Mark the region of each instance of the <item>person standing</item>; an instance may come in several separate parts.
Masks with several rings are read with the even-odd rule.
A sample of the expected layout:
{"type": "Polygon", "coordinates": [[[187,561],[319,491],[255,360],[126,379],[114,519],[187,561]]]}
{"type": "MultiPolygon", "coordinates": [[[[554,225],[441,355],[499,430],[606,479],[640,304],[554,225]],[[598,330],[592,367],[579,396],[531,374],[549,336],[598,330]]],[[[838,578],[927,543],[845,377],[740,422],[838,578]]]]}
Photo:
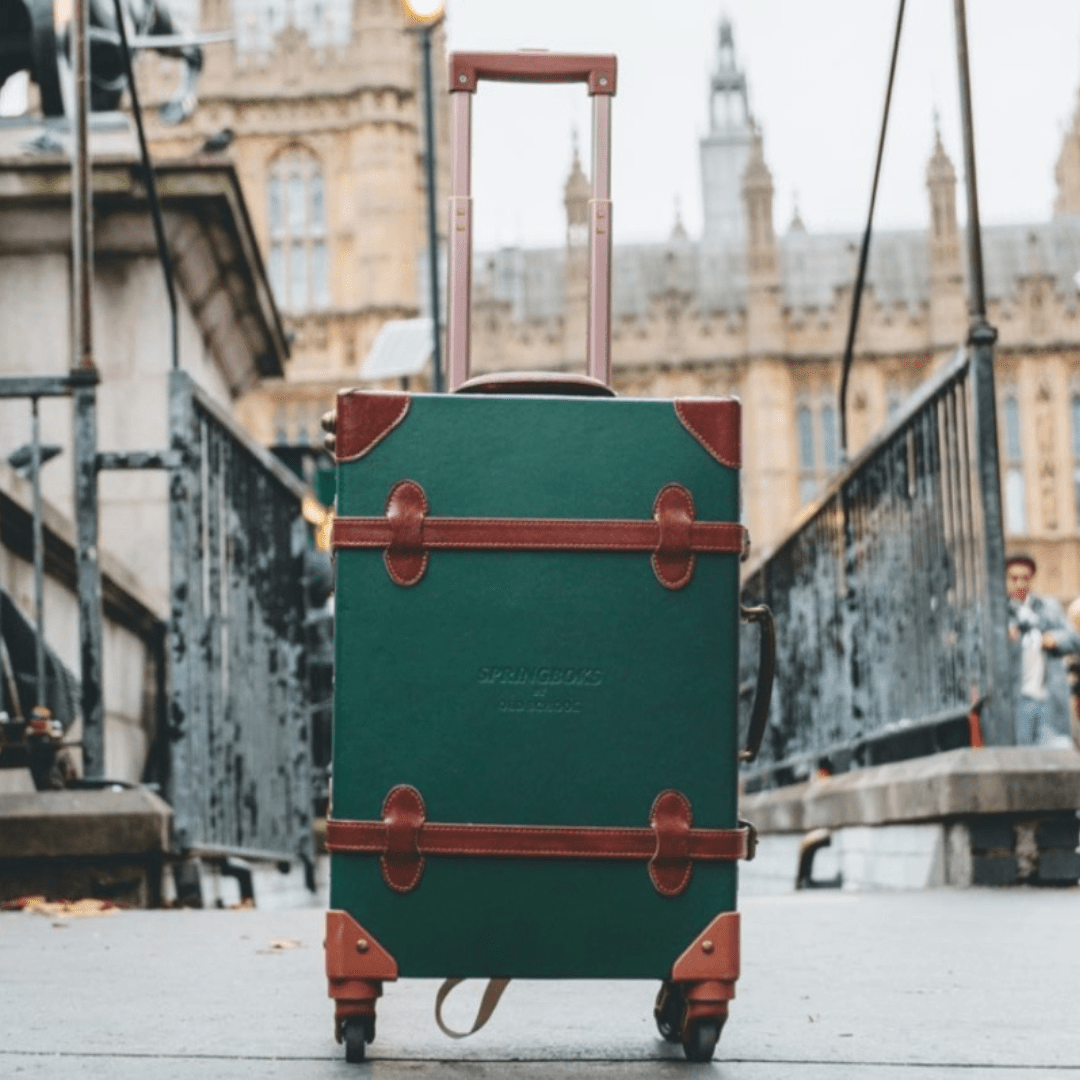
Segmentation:
{"type": "Polygon", "coordinates": [[[1006,559],[1006,585],[1009,601],[1009,641],[1020,646],[1020,693],[1016,725],[1016,745],[1071,746],[1070,701],[1065,667],[1061,658],[1068,654],[1080,652],[1080,635],[1070,627],[1059,604],[1051,598],[1039,596],[1031,590],[1037,568],[1035,560],[1028,554],[1015,554],[1006,559]]]}

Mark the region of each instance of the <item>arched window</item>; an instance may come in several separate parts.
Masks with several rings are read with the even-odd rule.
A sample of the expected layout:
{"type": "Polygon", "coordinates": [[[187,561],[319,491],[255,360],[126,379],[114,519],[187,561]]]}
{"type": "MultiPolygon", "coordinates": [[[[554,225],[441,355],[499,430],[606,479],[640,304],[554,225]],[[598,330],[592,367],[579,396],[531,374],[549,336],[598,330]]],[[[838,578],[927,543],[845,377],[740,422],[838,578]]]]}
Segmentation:
{"type": "Polygon", "coordinates": [[[830,474],[838,468],[839,460],[839,445],[836,407],[827,402],[822,405],[820,414],[825,468],[830,474]]]}
{"type": "Polygon", "coordinates": [[[329,271],[326,232],[326,202],[323,175],[317,159],[305,151],[295,149],[280,155],[272,164],[268,181],[268,215],[270,238],[269,269],[272,287],[279,304],[287,311],[302,312],[330,306],[329,271]]]}
{"type": "Polygon", "coordinates": [[[1077,525],[1080,526],[1080,392],[1074,392],[1070,401],[1072,454],[1073,458],[1073,483],[1077,525]]]}
{"type": "Polygon", "coordinates": [[[812,499],[817,489],[816,461],[812,411],[808,404],[801,404],[797,409],[796,418],[799,458],[799,490],[800,502],[804,504],[812,499]]]}

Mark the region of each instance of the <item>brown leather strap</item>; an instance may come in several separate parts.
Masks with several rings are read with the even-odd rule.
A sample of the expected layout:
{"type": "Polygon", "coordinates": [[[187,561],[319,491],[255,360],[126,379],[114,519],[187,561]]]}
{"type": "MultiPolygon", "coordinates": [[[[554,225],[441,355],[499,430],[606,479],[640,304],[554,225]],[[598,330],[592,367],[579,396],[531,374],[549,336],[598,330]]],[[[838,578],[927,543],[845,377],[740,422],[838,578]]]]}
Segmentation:
{"type": "Polygon", "coordinates": [[[694,862],[743,860],[751,855],[751,829],[747,826],[731,829],[692,828],[692,809],[686,797],[677,791],[663,791],[654,802],[648,828],[534,826],[427,822],[424,801],[416,789],[404,784],[391,790],[384,802],[382,821],[327,820],[327,847],[332,853],[379,855],[385,882],[396,891],[409,892],[419,884],[426,856],[646,860],[654,886],[664,895],[678,895],[688,886],[694,862]]]}
{"type": "Polygon", "coordinates": [[[652,553],[654,570],[660,582],[670,589],[682,588],[692,577],[695,554],[742,554],[745,541],[744,526],[733,522],[696,522],[691,492],[677,484],[666,485],[655,499],[653,520],[550,519],[430,517],[424,489],[412,480],[398,482],[388,496],[385,517],[338,516],[334,519],[332,541],[334,549],[384,549],[387,568],[395,583],[412,586],[425,574],[429,550],[635,551],[652,553]]]}
{"type": "Polygon", "coordinates": [[[448,978],[441,985],[437,993],[435,1008],[435,1017],[437,1025],[444,1034],[453,1039],[465,1038],[481,1029],[492,1016],[503,994],[511,980],[507,978],[493,978],[489,980],[483,993],[476,1018],[468,1032],[458,1032],[448,1027],[442,1019],[442,1008],[451,991],[466,980],[459,978],[448,978]]]}

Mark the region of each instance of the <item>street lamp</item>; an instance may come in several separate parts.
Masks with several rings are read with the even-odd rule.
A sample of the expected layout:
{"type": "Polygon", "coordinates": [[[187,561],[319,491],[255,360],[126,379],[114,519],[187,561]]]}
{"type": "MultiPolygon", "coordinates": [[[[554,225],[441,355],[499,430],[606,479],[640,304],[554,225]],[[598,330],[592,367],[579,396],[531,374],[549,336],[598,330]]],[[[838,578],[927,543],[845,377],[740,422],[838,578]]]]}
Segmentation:
{"type": "Polygon", "coordinates": [[[438,256],[438,240],[436,224],[436,190],[434,112],[431,66],[431,33],[445,17],[445,0],[401,0],[406,16],[419,28],[422,51],[422,64],[424,79],[428,233],[430,289],[433,332],[433,367],[432,388],[437,394],[443,391],[440,319],[438,256]]]}

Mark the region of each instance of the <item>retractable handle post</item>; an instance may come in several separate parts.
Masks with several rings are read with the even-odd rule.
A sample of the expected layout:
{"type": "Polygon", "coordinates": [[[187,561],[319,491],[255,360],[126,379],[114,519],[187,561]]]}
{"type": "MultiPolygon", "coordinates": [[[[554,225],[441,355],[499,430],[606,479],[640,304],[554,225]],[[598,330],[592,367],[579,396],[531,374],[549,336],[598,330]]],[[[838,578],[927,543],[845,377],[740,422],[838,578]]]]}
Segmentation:
{"type": "Polygon", "coordinates": [[[593,101],[592,196],[589,206],[590,274],[588,309],[587,374],[610,385],[611,214],[611,101],[616,89],[617,61],[615,55],[564,54],[541,52],[514,52],[510,53],[458,52],[450,57],[450,91],[452,134],[449,258],[448,365],[448,389],[455,390],[469,378],[472,239],[471,153],[471,97],[481,80],[544,83],[586,82],[593,101]]]}

